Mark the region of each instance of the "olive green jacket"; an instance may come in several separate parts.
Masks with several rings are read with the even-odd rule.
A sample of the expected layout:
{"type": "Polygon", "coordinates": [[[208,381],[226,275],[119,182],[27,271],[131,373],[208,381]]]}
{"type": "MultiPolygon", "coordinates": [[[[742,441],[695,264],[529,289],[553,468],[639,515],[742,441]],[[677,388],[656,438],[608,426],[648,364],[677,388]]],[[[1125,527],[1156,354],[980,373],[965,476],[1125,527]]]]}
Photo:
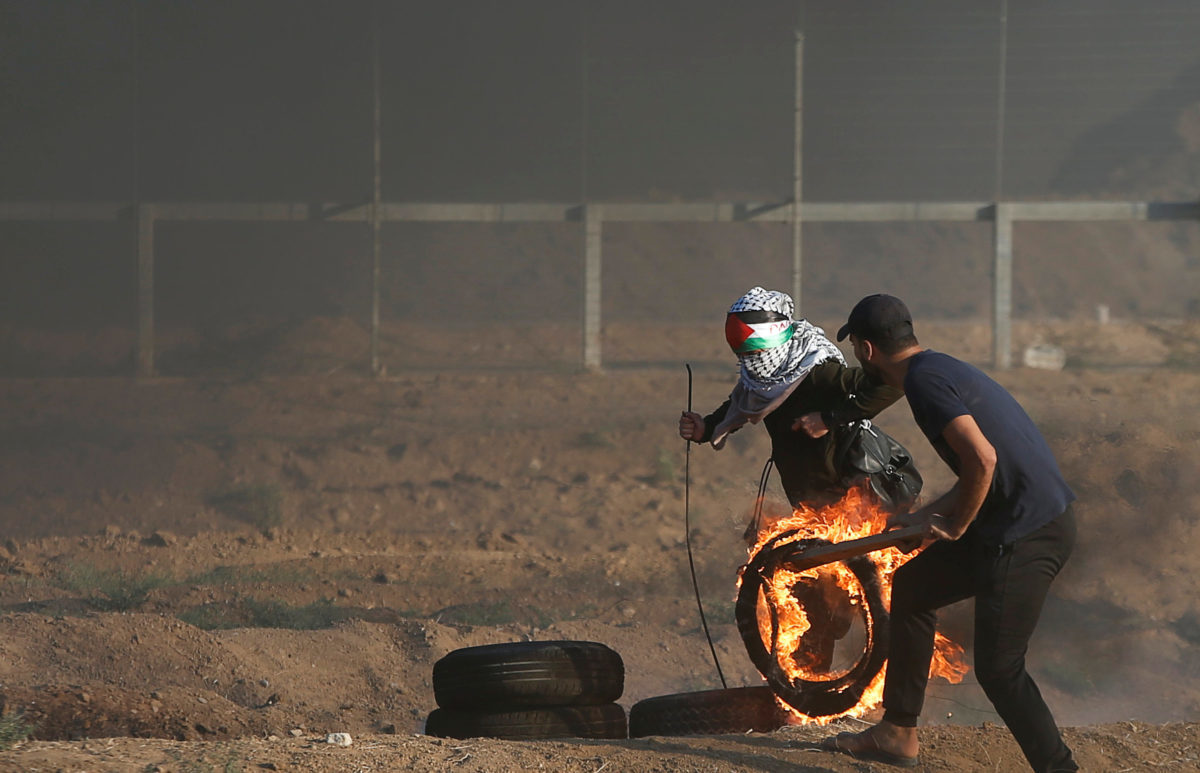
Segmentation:
{"type": "MultiPolygon", "coordinates": [[[[872,418],[903,396],[901,391],[873,380],[861,368],[845,366],[835,360],[827,360],[814,368],[781,405],[763,419],[772,443],[772,456],[788,500],[793,504],[821,505],[840,499],[845,493],[834,465],[834,456],[837,440],[853,421],[872,418]],[[793,430],[792,425],[799,416],[814,412],[820,412],[830,432],[820,438],[811,438],[801,430],[793,430]]],[[[724,417],[731,403],[727,399],[718,409],[704,418],[705,432],[702,442],[710,440],[714,429],[724,417]]]]}

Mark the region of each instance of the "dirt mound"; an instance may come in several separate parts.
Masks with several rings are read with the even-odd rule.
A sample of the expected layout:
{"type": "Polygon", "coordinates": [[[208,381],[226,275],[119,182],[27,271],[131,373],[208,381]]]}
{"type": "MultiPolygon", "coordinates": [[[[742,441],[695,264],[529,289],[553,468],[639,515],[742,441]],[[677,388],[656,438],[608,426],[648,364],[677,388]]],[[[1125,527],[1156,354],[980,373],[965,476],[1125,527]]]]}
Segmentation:
{"type": "Polygon", "coordinates": [[[266,726],[253,712],[214,695],[204,696],[177,689],[170,689],[148,693],[100,684],[85,687],[77,685],[41,685],[31,688],[7,688],[0,695],[0,706],[21,712],[24,721],[35,727],[32,738],[56,740],[121,737],[185,740],[215,740],[262,735],[266,726]]]}

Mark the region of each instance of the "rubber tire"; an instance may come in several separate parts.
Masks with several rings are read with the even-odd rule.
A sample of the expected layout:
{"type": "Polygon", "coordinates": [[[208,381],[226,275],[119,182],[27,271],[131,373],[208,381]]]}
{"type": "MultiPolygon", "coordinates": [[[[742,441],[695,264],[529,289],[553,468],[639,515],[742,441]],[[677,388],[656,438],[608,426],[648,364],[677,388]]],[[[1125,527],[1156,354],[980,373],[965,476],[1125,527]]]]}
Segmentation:
{"type": "Polygon", "coordinates": [[[764,545],[743,570],[741,586],[735,606],[735,618],[749,657],[777,695],[789,705],[806,716],[821,717],[838,715],[854,707],[886,662],[889,636],[889,615],[882,597],[882,589],[878,569],[868,556],[859,556],[842,562],[856,577],[863,589],[866,608],[872,622],[868,629],[869,636],[862,656],[846,674],[831,680],[791,680],[783,672],[762,641],[758,628],[758,596],[763,580],[760,571],[788,553],[805,547],[830,543],[824,540],[814,539],[784,542],[796,532],[785,532],[764,545]]]}
{"type": "Polygon", "coordinates": [[[634,704],[629,713],[629,737],[634,738],[654,735],[669,736],[740,734],[751,732],[771,732],[786,724],[790,713],[778,704],[771,688],[766,685],[674,694],[648,698],[634,704]]]}
{"type": "Polygon", "coordinates": [[[614,703],[597,705],[552,707],[510,711],[460,711],[439,708],[431,712],[426,722],[425,733],[431,736],[462,739],[480,737],[513,740],[536,740],[560,738],[621,739],[627,738],[627,720],[624,708],[614,703]]]}
{"type": "Polygon", "coordinates": [[[596,705],[612,703],[622,694],[624,683],[624,664],[618,653],[603,644],[581,641],[532,641],[479,646],[452,651],[435,663],[433,669],[433,688],[439,708],[474,711],[539,707],[596,705]]]}

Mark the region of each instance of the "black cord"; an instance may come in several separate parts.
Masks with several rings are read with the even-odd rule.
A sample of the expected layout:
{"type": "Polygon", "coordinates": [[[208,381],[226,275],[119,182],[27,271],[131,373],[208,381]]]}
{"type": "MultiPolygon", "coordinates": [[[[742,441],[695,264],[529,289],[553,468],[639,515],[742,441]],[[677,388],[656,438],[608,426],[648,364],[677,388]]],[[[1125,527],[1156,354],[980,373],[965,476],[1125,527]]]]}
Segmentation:
{"type": "MultiPolygon", "coordinates": [[[[701,623],[723,688],[728,689],[708,627],[699,591],[690,539],[690,450],[692,441],[688,438],[685,442],[685,540],[692,583],[698,607],[701,623]]],[[[692,371],[690,365],[685,363],[688,375],[688,389],[687,409],[690,414],[692,410],[692,371]]]]}
{"type": "Polygon", "coordinates": [[[755,504],[753,522],[753,536],[756,540],[761,524],[761,516],[763,503],[765,496],[767,482],[773,466],[773,456],[766,461],[761,475],[755,504]]]}

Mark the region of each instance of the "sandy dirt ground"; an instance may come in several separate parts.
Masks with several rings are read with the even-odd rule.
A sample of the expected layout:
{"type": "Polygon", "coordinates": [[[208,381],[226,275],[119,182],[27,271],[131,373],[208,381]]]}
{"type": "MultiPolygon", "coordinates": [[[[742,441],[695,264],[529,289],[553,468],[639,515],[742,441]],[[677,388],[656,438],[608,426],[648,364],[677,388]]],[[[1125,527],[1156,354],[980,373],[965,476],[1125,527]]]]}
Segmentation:
{"type": "MultiPolygon", "coordinates": [[[[739,432],[724,451],[684,447],[674,428],[688,392],[684,360],[694,365],[694,407],[709,411],[726,396],[736,374],[716,328],[679,329],[677,351],[646,362],[638,329],[606,328],[607,369],[600,373],[506,370],[504,356],[532,343],[527,335],[492,329],[469,366],[448,370],[397,369],[384,378],[298,365],[282,377],[186,379],[9,379],[0,381],[0,700],[7,715],[23,711],[34,735],[0,755],[0,771],[240,771],[263,770],[860,771],[882,768],[814,748],[815,741],[858,720],[745,735],[525,742],[425,737],[424,720],[435,707],[431,666],[454,648],[508,641],[574,639],[602,642],[620,653],[626,668],[622,707],[652,696],[720,687],[692,594],[684,537],[684,471],[688,468],[692,549],[715,649],[729,686],[760,684],[733,623],[736,572],[747,556],[742,537],[769,445],[761,428],[739,432]],[[349,748],[325,743],[334,731],[352,734],[349,748]]],[[[1017,367],[994,375],[1018,397],[1046,434],[1079,498],[1081,541],[1046,610],[1029,663],[1085,771],[1198,770],[1200,762],[1200,324],[1165,323],[1023,323],[1014,334],[1016,352],[1036,341],[1055,342],[1069,353],[1064,371],[1017,367]]],[[[924,720],[923,770],[1023,770],[1020,753],[969,674],[961,684],[933,683],[924,720]]],[[[985,324],[959,323],[918,327],[924,344],[986,364],[990,339],[985,324]]],[[[900,403],[878,421],[913,451],[933,494],[952,481],[900,403]]],[[[348,327],[333,319],[310,336],[310,352],[359,346],[340,338],[348,327]]],[[[943,632],[970,647],[970,604],[945,612],[943,632]]],[[[777,480],[767,507],[782,507],[777,480]]],[[[434,331],[419,340],[440,346],[434,331]]]]}

